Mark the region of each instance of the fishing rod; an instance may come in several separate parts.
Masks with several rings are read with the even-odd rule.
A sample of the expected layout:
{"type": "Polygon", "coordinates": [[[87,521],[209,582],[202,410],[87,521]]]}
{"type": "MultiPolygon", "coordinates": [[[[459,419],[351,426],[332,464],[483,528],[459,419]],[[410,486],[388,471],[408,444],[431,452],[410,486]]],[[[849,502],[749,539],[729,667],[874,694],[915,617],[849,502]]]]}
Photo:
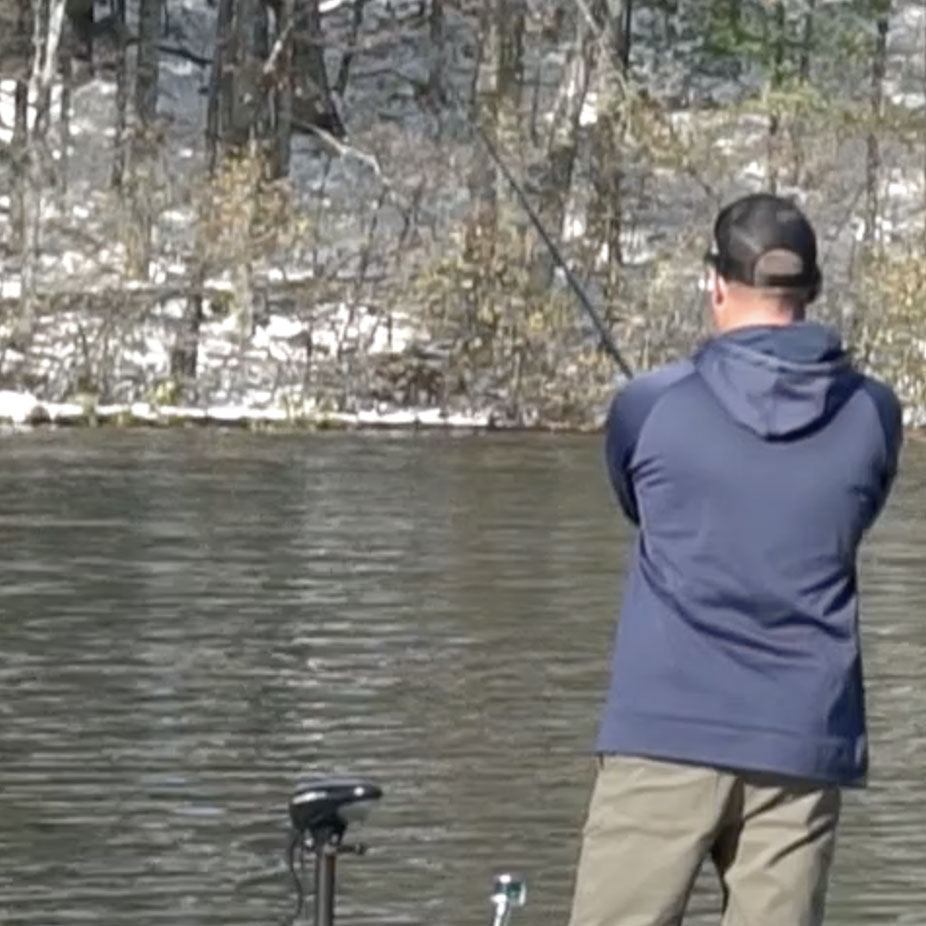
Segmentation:
{"type": "Polygon", "coordinates": [[[481,125],[477,121],[473,124],[493,162],[502,173],[512,188],[535,230],[542,240],[556,263],[563,272],[567,281],[596,328],[603,348],[616,363],[623,374],[629,379],[633,377],[632,369],[617,346],[603,319],[563,257],[559,249],[543,225],[531,204],[523,188],[505,162],[481,125]]]}

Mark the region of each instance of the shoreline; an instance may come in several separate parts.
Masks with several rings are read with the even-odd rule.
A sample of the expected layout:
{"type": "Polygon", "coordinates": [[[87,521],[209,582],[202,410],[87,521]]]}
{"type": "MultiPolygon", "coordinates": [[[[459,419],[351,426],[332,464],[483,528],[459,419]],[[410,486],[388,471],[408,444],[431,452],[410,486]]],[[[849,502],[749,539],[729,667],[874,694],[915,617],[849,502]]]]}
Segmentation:
{"type": "Polygon", "coordinates": [[[436,407],[373,409],[350,413],[323,410],[307,406],[302,408],[261,407],[238,404],[199,406],[156,405],[146,402],[98,404],[92,401],[46,402],[29,393],[0,390],[0,429],[15,430],[100,428],[121,429],[220,428],[279,433],[308,433],[326,431],[485,433],[534,433],[588,435],[600,432],[600,424],[592,427],[566,423],[541,421],[531,424],[504,421],[487,412],[469,414],[445,412],[436,407]]]}
{"type": "MultiPolygon", "coordinates": [[[[0,390],[0,434],[44,430],[105,429],[116,430],[221,429],[280,434],[331,432],[466,434],[540,434],[570,436],[593,436],[603,432],[603,421],[594,425],[540,420],[532,424],[500,420],[489,412],[466,414],[445,412],[437,407],[395,408],[387,410],[364,410],[352,413],[327,411],[307,406],[301,409],[236,405],[185,406],[157,405],[145,402],[97,404],[91,400],[83,402],[44,402],[30,393],[0,390]]],[[[915,441],[926,441],[926,423],[908,420],[904,425],[904,436],[915,441]]]]}

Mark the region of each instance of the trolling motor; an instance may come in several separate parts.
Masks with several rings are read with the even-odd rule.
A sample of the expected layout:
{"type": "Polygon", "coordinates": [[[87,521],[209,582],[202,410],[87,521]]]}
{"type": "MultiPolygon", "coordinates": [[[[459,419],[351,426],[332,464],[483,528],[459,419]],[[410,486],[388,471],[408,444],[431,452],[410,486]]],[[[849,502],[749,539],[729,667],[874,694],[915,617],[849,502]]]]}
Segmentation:
{"type": "Polygon", "coordinates": [[[349,778],[332,778],[309,781],[299,786],[290,799],[289,810],[295,836],[291,845],[290,862],[296,845],[314,853],[315,886],[314,903],[314,926],[333,926],[335,902],[336,862],[338,855],[349,853],[363,855],[367,848],[361,844],[350,845],[342,842],[349,823],[365,820],[373,803],[382,797],[382,789],[372,781],[349,778]]]}
{"type": "MultiPolygon", "coordinates": [[[[343,841],[348,825],[365,819],[374,803],[382,797],[382,789],[370,780],[350,778],[328,778],[308,781],[296,788],[290,800],[289,811],[294,832],[289,851],[289,864],[299,892],[299,902],[293,922],[301,914],[303,893],[301,882],[295,872],[295,849],[308,850],[314,854],[315,889],[314,896],[314,926],[333,926],[335,913],[336,863],[338,855],[349,853],[361,855],[367,850],[363,844],[348,845],[343,841]]],[[[496,875],[490,900],[494,907],[493,926],[507,926],[512,910],[525,905],[526,887],[523,877],[507,873],[496,875]]]]}

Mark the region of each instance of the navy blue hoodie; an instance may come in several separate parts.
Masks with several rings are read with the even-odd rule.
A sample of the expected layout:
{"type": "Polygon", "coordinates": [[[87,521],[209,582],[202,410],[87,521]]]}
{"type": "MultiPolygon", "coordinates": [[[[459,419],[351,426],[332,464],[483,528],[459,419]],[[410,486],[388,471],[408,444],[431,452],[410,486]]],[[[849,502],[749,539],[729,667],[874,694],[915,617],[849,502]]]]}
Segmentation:
{"type": "Polygon", "coordinates": [[[842,785],[864,785],[868,764],[863,678],[858,629],[857,548],[882,509],[895,476],[902,437],[901,409],[890,388],[854,370],[834,331],[812,322],[744,328],[711,339],[690,359],[634,379],[614,398],[607,421],[606,454],[609,473],[623,511],[640,528],[632,552],[597,749],[601,752],[632,754],[734,769],[766,771],[842,785]]]}

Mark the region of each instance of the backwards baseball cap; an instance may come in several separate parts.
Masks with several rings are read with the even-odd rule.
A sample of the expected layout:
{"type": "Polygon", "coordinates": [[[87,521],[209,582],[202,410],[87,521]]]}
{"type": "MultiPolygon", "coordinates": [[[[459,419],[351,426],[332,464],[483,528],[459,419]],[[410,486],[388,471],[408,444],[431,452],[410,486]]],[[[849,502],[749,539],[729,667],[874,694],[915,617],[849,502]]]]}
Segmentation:
{"type": "Polygon", "coordinates": [[[714,226],[714,242],[705,258],[723,278],[753,287],[795,290],[806,290],[809,302],[817,297],[822,283],[822,275],[818,266],[816,237],[811,224],[793,201],[767,193],[759,193],[745,196],[731,203],[719,213],[714,226]]]}

